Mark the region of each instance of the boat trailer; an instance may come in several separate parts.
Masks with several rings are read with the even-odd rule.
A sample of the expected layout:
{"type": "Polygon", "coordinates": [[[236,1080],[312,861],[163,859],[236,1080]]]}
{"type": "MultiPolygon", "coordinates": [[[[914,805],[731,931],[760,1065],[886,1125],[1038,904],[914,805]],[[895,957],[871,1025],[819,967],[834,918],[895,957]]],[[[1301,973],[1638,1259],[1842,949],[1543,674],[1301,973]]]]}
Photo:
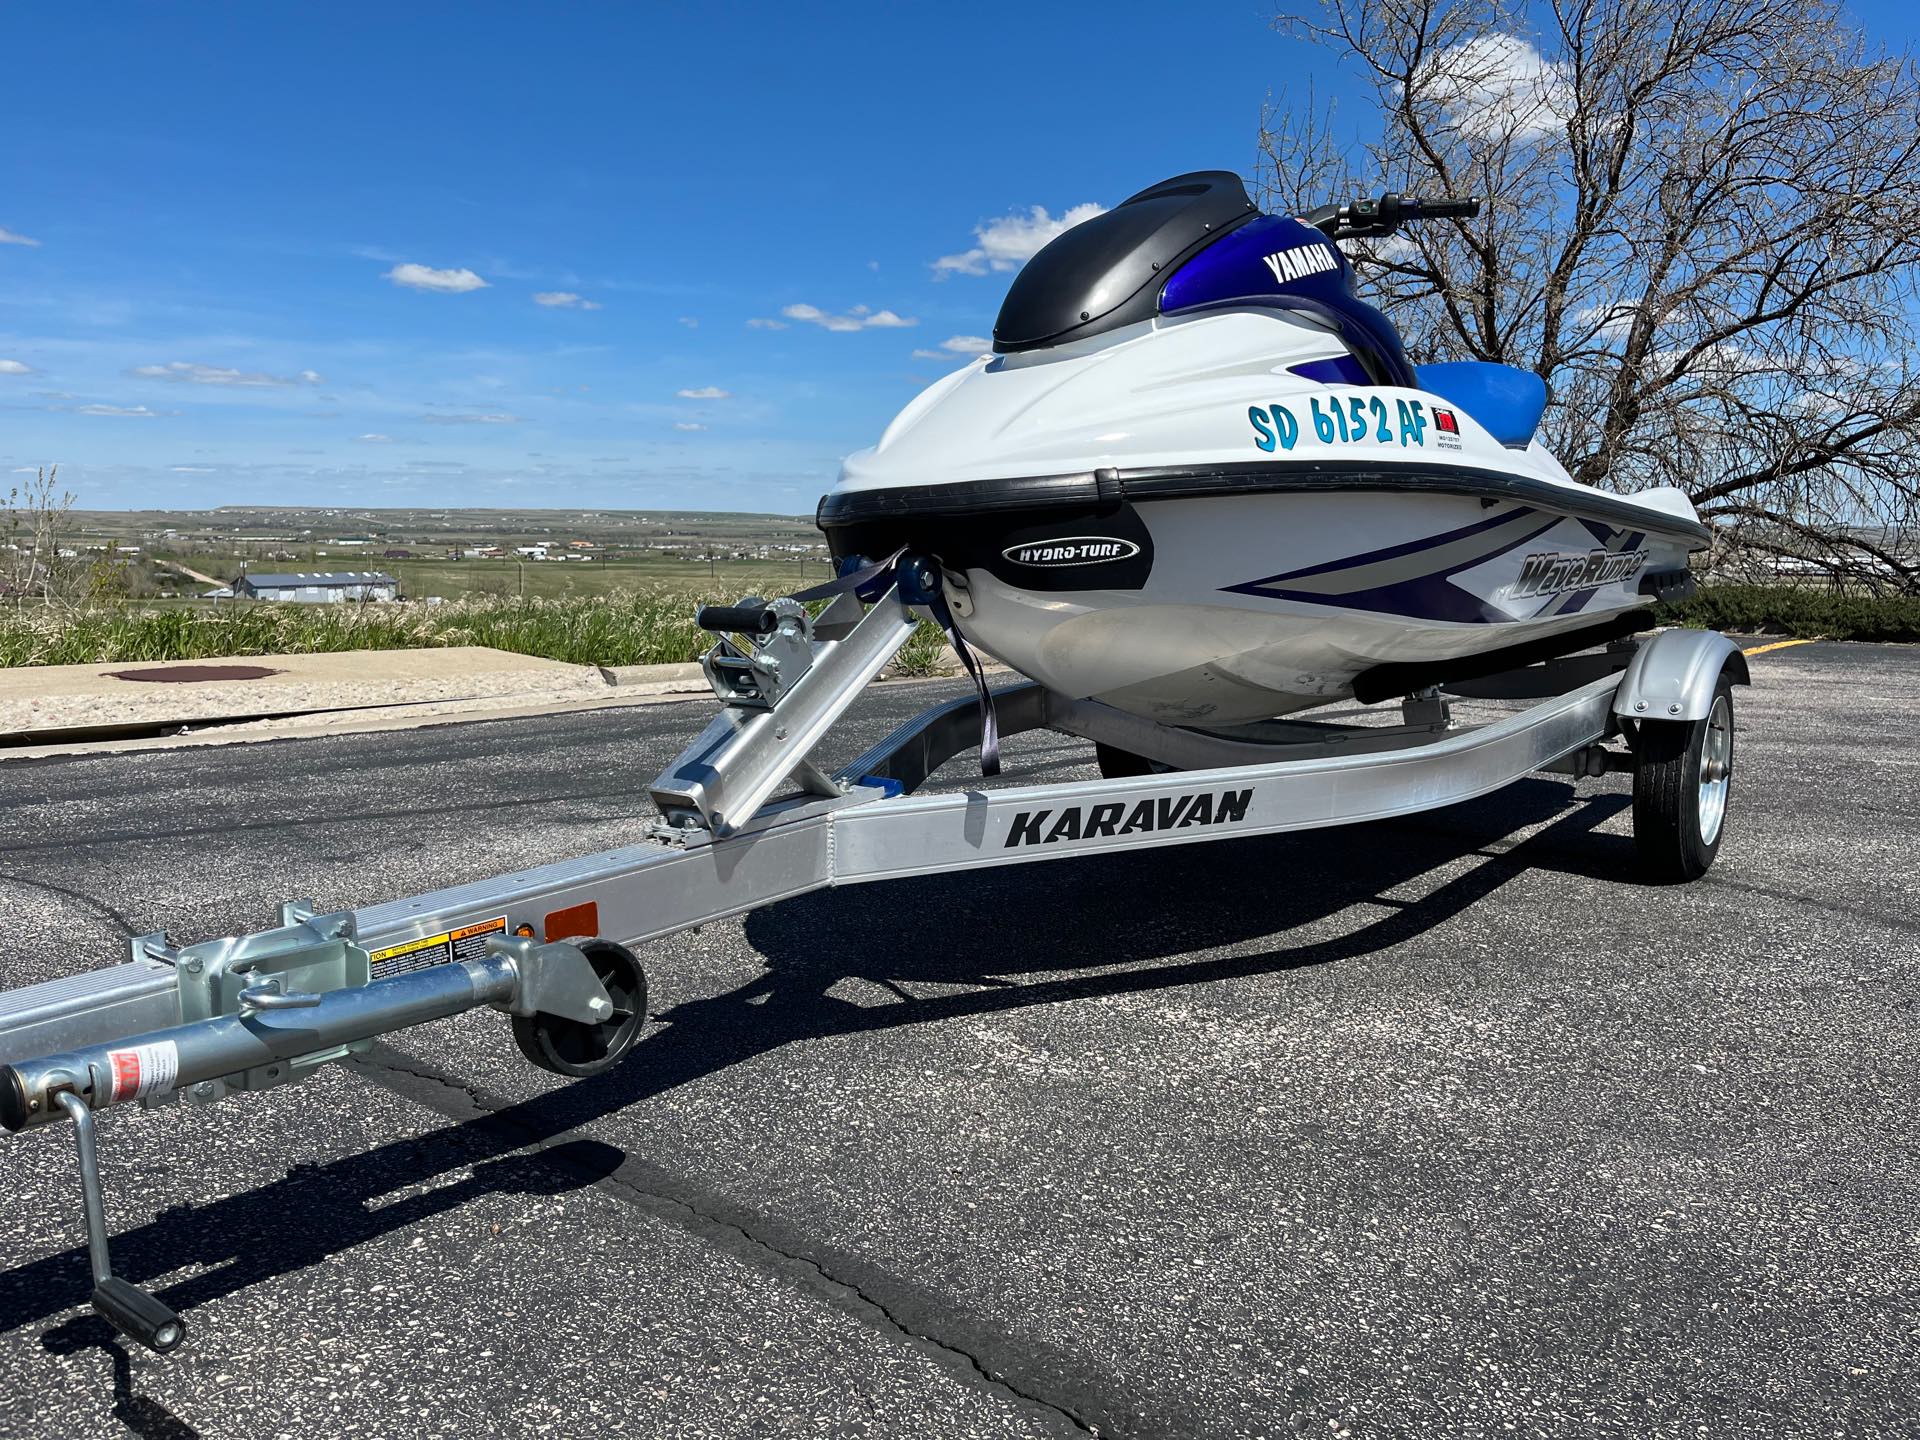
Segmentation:
{"type": "Polygon", "coordinates": [[[115,1104],[196,1106],[295,1083],[390,1033],[487,1005],[506,1013],[522,1054],[554,1074],[594,1076],[626,1058],[647,1019],[647,982],[637,951],[648,942],[823,887],[1399,817],[1472,799],[1540,770],[1583,776],[1635,771],[1635,839],[1656,878],[1692,879],[1717,849],[1732,761],[1729,685],[1749,681],[1740,650],[1715,632],[1673,630],[1404,697],[1400,725],[1284,720],[1220,731],[1167,726],[1023,681],[994,692],[991,712],[970,697],[929,709],[833,774],[813,759],[832,726],[912,635],[918,615],[896,584],[868,606],[844,592],[817,616],[790,599],[704,609],[700,623],[722,637],[702,662],[722,710],[650,787],[659,818],[644,843],[345,912],[289,901],[272,929],[181,946],[163,932],[134,938],[126,963],[0,993],[0,1124],[8,1131],[72,1122],[97,1312],[131,1338],[163,1354],[185,1339],[185,1321],[154,1295],[112,1272],[94,1116],[115,1104]],[[918,794],[943,763],[982,746],[993,714],[1003,735],[1043,729],[1095,742],[1109,779],[918,794]],[[1453,723],[1451,697],[1532,701],[1526,708],[1479,726],[1453,723]]]}

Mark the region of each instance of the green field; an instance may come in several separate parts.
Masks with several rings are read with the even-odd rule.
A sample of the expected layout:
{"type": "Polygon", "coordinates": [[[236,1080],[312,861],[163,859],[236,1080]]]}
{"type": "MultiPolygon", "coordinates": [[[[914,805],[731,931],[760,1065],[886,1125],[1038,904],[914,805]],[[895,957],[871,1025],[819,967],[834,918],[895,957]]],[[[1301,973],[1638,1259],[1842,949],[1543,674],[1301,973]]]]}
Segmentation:
{"type": "Polygon", "coordinates": [[[689,560],[660,555],[608,560],[523,562],[491,559],[445,560],[369,560],[363,568],[383,569],[401,581],[402,593],[407,599],[528,596],[545,598],[605,594],[617,591],[698,591],[736,598],[749,593],[784,594],[830,579],[832,571],[824,556],[808,557],[802,563],[755,560],[689,560]]]}
{"type": "MultiPolygon", "coordinates": [[[[396,577],[406,600],[484,598],[562,598],[629,592],[695,592],[736,598],[753,592],[770,596],[802,589],[831,577],[832,569],[824,554],[787,561],[721,558],[692,560],[666,555],[641,555],[583,561],[431,558],[397,559],[363,556],[246,562],[253,573],[319,571],[381,571],[396,577]]],[[[160,551],[152,557],[158,572],[177,564],[227,583],[242,572],[240,561],[230,554],[160,551]]],[[[196,597],[210,588],[198,582],[176,581],[183,598],[196,597]]]]}
{"type": "Polygon", "coordinates": [[[87,558],[110,552],[127,570],[134,599],[197,599],[213,586],[183,574],[182,567],[226,585],[243,572],[383,571],[395,575],[408,599],[541,598],[668,590],[738,597],[750,592],[783,593],[815,583],[831,574],[823,539],[807,517],[693,512],[513,510],[392,510],[225,507],[213,511],[71,512],[61,528],[61,543],[87,558]],[[548,545],[556,559],[516,557],[516,547],[548,545]],[[484,549],[500,549],[503,557],[480,556],[484,549]]]}

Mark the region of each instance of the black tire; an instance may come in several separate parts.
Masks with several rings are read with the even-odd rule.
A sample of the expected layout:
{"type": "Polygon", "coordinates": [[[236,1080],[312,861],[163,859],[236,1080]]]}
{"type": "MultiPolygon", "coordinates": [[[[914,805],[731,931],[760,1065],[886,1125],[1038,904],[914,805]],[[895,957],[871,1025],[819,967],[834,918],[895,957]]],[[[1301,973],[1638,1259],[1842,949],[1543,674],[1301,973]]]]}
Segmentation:
{"type": "Polygon", "coordinates": [[[1097,766],[1103,778],[1131,778],[1159,773],[1155,763],[1145,757],[1102,742],[1096,742],[1095,746],[1097,766]]]}
{"type": "Polygon", "coordinates": [[[586,1023],[543,1014],[511,1017],[513,1038],[524,1057],[544,1071],[576,1078],[598,1074],[618,1063],[632,1046],[646,1020],[648,991],[645,974],[634,955],[623,946],[600,938],[570,941],[582,951],[605,986],[615,1008],[611,1018],[601,1023],[586,1023]]]}
{"type": "Polygon", "coordinates": [[[1722,672],[1707,718],[1697,721],[1642,721],[1635,747],[1637,763],[1634,781],[1633,830],[1638,857],[1645,876],[1657,883],[1685,883],[1702,877],[1712,865],[1725,832],[1733,763],[1732,676],[1722,672]],[[1721,766],[1716,802],[1707,752],[1711,745],[1721,766]]]}

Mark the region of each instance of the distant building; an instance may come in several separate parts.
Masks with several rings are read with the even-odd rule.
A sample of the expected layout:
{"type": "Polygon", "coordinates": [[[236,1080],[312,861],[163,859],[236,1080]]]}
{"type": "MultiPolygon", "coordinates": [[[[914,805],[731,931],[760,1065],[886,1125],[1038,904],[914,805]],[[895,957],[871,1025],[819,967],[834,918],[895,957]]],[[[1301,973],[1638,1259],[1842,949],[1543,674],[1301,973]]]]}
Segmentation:
{"type": "Polygon", "coordinates": [[[383,553],[383,558],[394,559],[413,559],[413,553],[410,549],[402,548],[388,548],[383,553]]]}
{"type": "Polygon", "coordinates": [[[398,583],[392,576],[378,572],[318,572],[314,573],[256,573],[243,575],[234,582],[233,589],[236,596],[250,599],[299,603],[339,603],[353,601],[392,601],[398,599],[398,583]]]}

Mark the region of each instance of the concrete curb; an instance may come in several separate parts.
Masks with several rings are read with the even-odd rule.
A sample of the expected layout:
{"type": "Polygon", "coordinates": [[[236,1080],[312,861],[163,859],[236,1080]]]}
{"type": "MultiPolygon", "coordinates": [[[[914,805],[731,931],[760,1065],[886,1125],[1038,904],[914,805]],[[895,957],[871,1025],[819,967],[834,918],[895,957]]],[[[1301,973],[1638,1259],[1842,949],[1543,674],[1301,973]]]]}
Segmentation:
{"type": "Polygon", "coordinates": [[[701,667],[698,663],[593,667],[608,686],[615,687],[624,693],[658,694],[707,693],[709,688],[701,667]]]}
{"type": "MultiPolygon", "coordinates": [[[[477,647],[339,653],[311,656],[224,657],[219,661],[43,667],[0,671],[0,761],[359,733],[705,698],[712,694],[699,663],[616,666],[573,665],[477,647]],[[201,664],[256,664],[276,670],[274,679],[242,682],[196,681],[177,686],[130,684],[114,672],[201,664]]],[[[882,674],[885,682],[951,679],[965,674],[950,647],[932,675],[882,674]]],[[[1003,665],[988,664],[988,674],[1010,674],[1003,665]]]]}

